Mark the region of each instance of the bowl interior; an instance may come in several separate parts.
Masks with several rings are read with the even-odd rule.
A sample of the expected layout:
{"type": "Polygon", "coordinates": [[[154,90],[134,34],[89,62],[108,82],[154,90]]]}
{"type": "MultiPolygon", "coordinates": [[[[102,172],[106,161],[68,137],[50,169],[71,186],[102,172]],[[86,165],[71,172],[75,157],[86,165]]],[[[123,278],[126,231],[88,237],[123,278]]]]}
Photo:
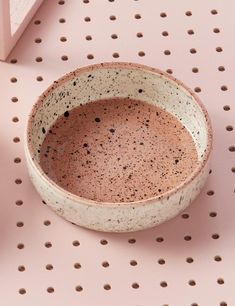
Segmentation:
{"type": "Polygon", "coordinates": [[[137,65],[125,64],[116,64],[97,65],[77,70],[55,83],[41,97],[34,107],[31,114],[28,127],[28,143],[30,154],[39,169],[40,153],[44,139],[46,135],[57,118],[76,107],[96,100],[116,98],[124,98],[132,100],[139,100],[158,107],[174,116],[189,132],[195,145],[197,154],[197,159],[199,163],[204,159],[208,143],[208,124],[204,109],[197,103],[191,93],[180,84],[159,71],[137,65]]]}

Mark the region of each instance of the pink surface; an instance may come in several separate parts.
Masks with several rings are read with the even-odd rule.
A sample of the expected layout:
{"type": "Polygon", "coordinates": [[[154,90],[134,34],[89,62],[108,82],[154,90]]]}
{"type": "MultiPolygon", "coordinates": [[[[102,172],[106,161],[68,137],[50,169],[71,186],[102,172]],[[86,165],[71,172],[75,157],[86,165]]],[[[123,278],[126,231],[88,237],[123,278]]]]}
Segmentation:
{"type": "Polygon", "coordinates": [[[10,56],[8,63],[0,63],[1,112],[0,117],[1,145],[0,156],[1,175],[0,238],[1,247],[0,258],[0,305],[9,306],[78,306],[108,305],[119,306],[192,306],[216,306],[235,305],[234,284],[234,254],[235,250],[234,235],[235,224],[233,216],[235,212],[234,200],[235,174],[232,169],[235,165],[235,143],[234,130],[229,131],[225,128],[234,124],[235,113],[234,98],[234,58],[233,29],[230,25],[234,17],[234,2],[184,0],[180,1],[131,0],[69,1],[51,1],[44,3],[10,56]],[[214,150],[212,160],[212,173],[202,193],[184,214],[154,229],[137,233],[116,235],[94,232],[76,227],[60,218],[44,205],[30,183],[25,166],[23,147],[23,138],[27,115],[38,95],[54,80],[63,74],[78,67],[93,63],[112,60],[131,61],[147,64],[164,70],[172,69],[175,76],[193,88],[201,88],[199,94],[211,115],[214,131],[214,150]],[[54,268],[50,270],[45,269],[47,264],[52,264],[54,268]],[[76,292],[75,287],[80,285],[84,290],[76,292]],[[20,163],[13,163],[16,157],[22,158],[20,163]],[[188,284],[189,280],[195,280],[195,287],[188,284]],[[104,284],[110,284],[110,291],[103,288],[104,284]],[[74,268],[75,263],[81,263],[81,269],[74,268]],[[139,289],[132,288],[133,283],[139,283],[139,289]],[[130,260],[136,260],[137,266],[130,265],[130,260]],[[21,288],[26,290],[26,294],[18,294],[21,288]],[[110,20],[109,15],[115,15],[117,20],[110,20]],[[165,55],[163,50],[170,50],[171,55],[165,55]],[[12,97],[18,97],[18,102],[11,102],[12,97]],[[15,179],[22,179],[22,184],[16,184],[15,179]],[[45,247],[45,242],[51,242],[52,247],[45,247]],[[189,257],[193,258],[192,264],[185,261],[189,257]],[[165,264],[159,264],[158,259],[165,259],[165,264]],[[105,261],[110,263],[106,268],[101,265],[105,261]],[[46,291],[50,287],[54,288],[53,294],[46,291]],[[17,271],[22,264],[26,271],[17,271]],[[141,19],[135,19],[135,14],[141,14],[141,19]],[[86,35],[91,35],[93,40],[86,40],[86,35]],[[113,58],[113,53],[119,53],[119,58],[113,58]],[[24,203],[19,206],[14,203],[20,200],[24,203]],[[79,246],[72,245],[75,240],[80,242],[79,246]],[[21,243],[25,245],[23,249],[16,248],[21,243]],[[218,71],[219,66],[225,67],[225,71],[218,71]],[[186,11],[191,11],[191,16],[184,15],[186,11]],[[85,17],[90,17],[90,22],[83,21],[85,17]],[[139,38],[135,35],[139,32],[144,36],[139,38]],[[42,57],[42,61],[36,62],[36,57],[42,57]],[[17,63],[11,64],[11,59],[17,59],[17,63]],[[159,286],[165,280],[167,287],[159,286]],[[191,68],[198,68],[198,73],[193,72],[191,68]],[[163,36],[162,31],[167,31],[169,35],[163,36]],[[118,38],[112,39],[111,34],[116,34],[118,38]],[[88,59],[87,54],[92,54],[94,58],[88,59]],[[193,30],[194,34],[188,34],[187,30],[193,30]],[[66,37],[67,41],[61,41],[60,37],[66,37]],[[20,142],[12,141],[19,136],[20,142]],[[107,244],[99,243],[106,238],[107,244]],[[159,16],[164,11],[167,17],[159,16]],[[197,53],[189,52],[194,47],[197,53]],[[35,24],[35,20],[40,20],[41,24],[35,24]],[[214,9],[218,14],[210,13],[214,9]],[[63,17],[65,22],[58,22],[63,17]]]}

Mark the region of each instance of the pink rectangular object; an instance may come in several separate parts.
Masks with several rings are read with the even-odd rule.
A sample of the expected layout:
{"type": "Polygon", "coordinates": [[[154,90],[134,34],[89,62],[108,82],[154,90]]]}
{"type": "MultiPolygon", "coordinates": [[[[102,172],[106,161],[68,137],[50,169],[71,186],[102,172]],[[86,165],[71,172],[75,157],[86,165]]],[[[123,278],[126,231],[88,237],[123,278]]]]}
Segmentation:
{"type": "Polygon", "coordinates": [[[1,109],[0,114],[0,182],[1,194],[0,217],[0,306],[7,306],[158,306],[235,306],[234,286],[235,282],[234,263],[235,245],[234,241],[235,225],[235,132],[234,128],[235,106],[234,74],[235,70],[234,56],[235,52],[234,29],[231,25],[234,18],[235,5],[233,0],[221,1],[170,0],[166,1],[147,0],[46,0],[39,9],[6,62],[0,62],[1,109]],[[55,80],[62,75],[79,67],[105,61],[128,61],[142,63],[168,71],[196,91],[208,109],[214,129],[214,148],[209,179],[203,191],[187,210],[173,220],[150,230],[128,234],[106,234],[83,229],[73,225],[59,217],[41,202],[28,177],[24,158],[23,141],[27,116],[38,96],[55,80]]]}
{"type": "Polygon", "coordinates": [[[9,53],[16,43],[20,37],[33,16],[41,4],[43,0],[0,0],[0,60],[5,60],[9,53]]]}

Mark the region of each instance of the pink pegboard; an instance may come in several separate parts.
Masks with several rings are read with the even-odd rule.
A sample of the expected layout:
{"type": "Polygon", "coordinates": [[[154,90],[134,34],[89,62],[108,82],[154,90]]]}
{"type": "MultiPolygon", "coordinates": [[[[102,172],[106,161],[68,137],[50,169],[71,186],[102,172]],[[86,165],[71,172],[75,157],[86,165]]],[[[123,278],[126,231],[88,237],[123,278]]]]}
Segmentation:
{"type": "Polygon", "coordinates": [[[1,243],[0,306],[78,306],[110,306],[235,306],[234,286],[235,282],[234,266],[235,198],[235,139],[233,127],[235,115],[234,68],[234,32],[231,26],[235,7],[234,1],[172,0],[167,1],[101,0],[79,0],[61,1],[49,0],[44,2],[6,63],[0,63],[0,86],[1,90],[0,135],[1,196],[0,217],[1,243]],[[63,220],[43,204],[33,188],[26,171],[23,149],[23,137],[27,116],[38,95],[51,83],[66,72],[89,64],[113,60],[138,62],[167,70],[193,88],[204,102],[211,116],[214,130],[214,149],[210,177],[201,195],[182,215],[160,226],[150,230],[131,234],[110,234],[94,232],[77,227],[63,220]]]}

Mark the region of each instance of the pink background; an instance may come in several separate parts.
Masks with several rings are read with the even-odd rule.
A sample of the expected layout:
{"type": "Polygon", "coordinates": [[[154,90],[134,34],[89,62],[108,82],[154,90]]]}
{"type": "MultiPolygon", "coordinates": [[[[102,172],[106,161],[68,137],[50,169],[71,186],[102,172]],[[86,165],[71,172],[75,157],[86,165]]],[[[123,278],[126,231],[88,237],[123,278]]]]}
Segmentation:
{"type": "Polygon", "coordinates": [[[89,0],[87,4],[80,0],[60,1],[46,0],[41,7],[6,62],[0,62],[1,111],[0,116],[0,181],[1,195],[0,218],[0,305],[7,306],[111,306],[235,306],[234,286],[235,282],[234,240],[235,224],[235,173],[231,170],[235,165],[235,152],[228,151],[230,146],[235,146],[235,131],[227,131],[226,126],[234,124],[235,112],[234,72],[235,66],[234,29],[232,25],[235,7],[234,1],[154,0],[113,0],[89,0]],[[212,120],[214,132],[214,150],[212,160],[212,172],[202,193],[186,212],[188,218],[178,217],[156,228],[146,231],[128,234],[114,234],[98,233],[77,227],[61,219],[41,202],[28,177],[24,159],[23,140],[27,116],[38,95],[52,82],[65,73],[84,65],[113,60],[137,62],[165,69],[172,69],[174,75],[192,88],[200,87],[199,96],[206,105],[212,120]],[[109,261],[109,267],[102,267],[102,261],[109,261]],[[156,242],[156,237],[164,237],[164,242],[156,242]],[[168,282],[166,288],[159,286],[162,281],[168,282]],[[140,284],[138,289],[131,288],[134,282],[140,284]],[[73,246],[73,240],[79,240],[80,246],[73,246]],[[130,266],[131,260],[137,260],[137,266],[130,266]],[[81,263],[81,269],[74,269],[75,263],[81,263]],[[50,241],[53,247],[47,248],[43,245],[50,241]],[[54,266],[50,271],[45,268],[48,263],[54,266]],[[157,263],[160,258],[166,260],[164,265],[157,263]],[[22,158],[20,163],[13,163],[16,157],[22,158]],[[195,280],[195,287],[188,284],[189,280],[195,280]],[[103,288],[104,284],[110,284],[110,291],[103,288]],[[14,143],[13,137],[20,137],[20,142],[14,143]],[[108,242],[105,246],[99,242],[104,238],[108,242]],[[47,291],[48,286],[54,288],[53,294],[47,291]],[[16,200],[23,200],[23,205],[16,205],[16,200]],[[19,243],[25,244],[23,249],[16,248],[19,243]],[[191,263],[186,262],[188,256],[195,260],[191,263]],[[17,271],[20,265],[25,267],[25,271],[17,271]],[[74,289],[79,285],[83,287],[81,292],[74,289]],[[110,20],[109,15],[116,15],[116,20],[110,20]],[[111,34],[118,34],[118,39],[112,39],[111,34]],[[170,50],[171,55],[165,55],[163,50],[170,50]],[[139,51],[145,51],[145,56],[138,56],[139,51]],[[135,238],[135,243],[128,243],[129,238],[135,238]],[[14,182],[19,178],[23,181],[20,185],[14,182]],[[192,237],[189,242],[183,238],[188,235],[192,237]],[[23,288],[27,291],[24,295],[18,292],[23,288]],[[191,36],[186,32],[191,29],[195,32],[191,36]],[[119,53],[119,58],[112,58],[115,52],[119,53]],[[185,11],[191,11],[192,16],[186,16],[185,11]],[[141,19],[135,19],[135,14],[141,14],[141,19]],[[137,32],[144,34],[141,38],[136,37],[137,32]],[[86,35],[91,35],[93,40],[86,40],[86,35]],[[67,38],[66,42],[59,41],[62,36],[67,38]],[[17,97],[18,102],[11,102],[12,97],[17,97]],[[225,71],[218,71],[219,66],[225,67],[225,71]],[[195,54],[190,53],[191,48],[197,49],[195,54]],[[197,73],[192,72],[193,67],[199,68],[197,73]],[[225,112],[224,105],[229,105],[230,109],[225,112]],[[83,21],[85,17],[90,17],[90,22],[83,21]],[[43,57],[41,62],[36,61],[36,57],[43,57]],[[17,117],[20,121],[12,122],[13,117],[17,117]],[[50,225],[44,225],[45,220],[50,220],[50,225]],[[162,31],[167,31],[169,35],[163,36],[162,31]],[[87,54],[92,54],[94,58],[88,59],[87,54]],[[215,217],[210,217],[211,212],[217,213],[215,217]],[[206,194],[210,190],[214,191],[213,195],[206,194]],[[222,85],[227,86],[225,91],[221,90],[222,85]],[[218,284],[220,277],[225,283],[218,284]],[[167,17],[159,16],[164,11],[167,17]],[[210,13],[214,8],[218,14],[210,13]],[[35,24],[35,20],[40,20],[41,24],[35,24]],[[58,21],[64,17],[64,24],[58,21]],[[221,46],[221,53],[215,50],[221,46]],[[37,80],[38,75],[42,77],[42,81],[37,80]],[[60,59],[66,54],[67,60],[60,59]],[[42,42],[35,42],[39,37],[42,42]],[[15,77],[17,82],[10,82],[15,77]]]}

